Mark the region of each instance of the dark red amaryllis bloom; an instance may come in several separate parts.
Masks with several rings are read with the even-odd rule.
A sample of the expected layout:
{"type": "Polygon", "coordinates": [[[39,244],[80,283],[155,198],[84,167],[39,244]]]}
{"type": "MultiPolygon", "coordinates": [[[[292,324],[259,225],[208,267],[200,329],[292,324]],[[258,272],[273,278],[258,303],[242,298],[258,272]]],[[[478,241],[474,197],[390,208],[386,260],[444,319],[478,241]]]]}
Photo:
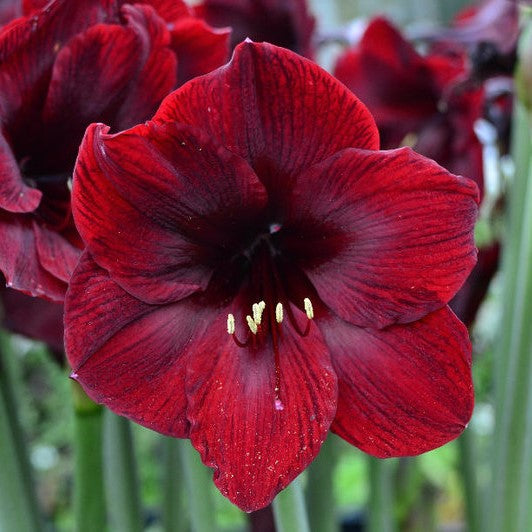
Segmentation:
{"type": "Polygon", "coordinates": [[[87,247],[74,273],[66,299],[65,341],[74,377],[93,399],[148,427],[173,436],[190,438],[223,494],[246,511],[261,508],[313,461],[329,429],[368,453],[382,457],[418,454],[443,444],[461,433],[470,416],[473,402],[468,333],[446,305],[476,262],[472,233],[479,191],[472,181],[452,174],[408,148],[378,152],[378,133],[371,115],[352,93],[313,63],[274,45],[247,42],[238,46],[229,65],[191,81],[165,99],[153,121],[114,135],[102,123],[89,126],[81,147],[74,178],[73,207],[76,223],[87,247]]]}
{"type": "MultiPolygon", "coordinates": [[[[54,300],[62,300],[73,268],[78,259],[82,245],[72,220],[68,185],[81,139],[87,125],[95,121],[106,121],[116,132],[151,118],[161,101],[181,80],[177,73],[182,62],[186,74],[197,75],[223,63],[227,49],[227,32],[208,32],[204,23],[200,23],[188,13],[171,13],[165,7],[167,3],[154,1],[135,5],[109,0],[57,0],[36,11],[36,2],[26,2],[25,8],[34,14],[13,21],[0,31],[0,268],[10,286],[31,295],[41,296],[54,300]],[[207,60],[194,61],[194,50],[216,50],[207,60]],[[184,60],[175,52],[180,49],[190,51],[184,60]]],[[[180,2],[171,2],[176,8],[180,2]]]]}
{"type": "Polygon", "coordinates": [[[232,34],[231,43],[233,47],[247,38],[257,41],[266,41],[292,50],[302,55],[309,57],[313,56],[313,46],[312,41],[315,25],[315,20],[308,9],[307,0],[204,0],[201,4],[196,7],[196,12],[214,26],[219,27],[228,26],[232,28],[232,34]]]}

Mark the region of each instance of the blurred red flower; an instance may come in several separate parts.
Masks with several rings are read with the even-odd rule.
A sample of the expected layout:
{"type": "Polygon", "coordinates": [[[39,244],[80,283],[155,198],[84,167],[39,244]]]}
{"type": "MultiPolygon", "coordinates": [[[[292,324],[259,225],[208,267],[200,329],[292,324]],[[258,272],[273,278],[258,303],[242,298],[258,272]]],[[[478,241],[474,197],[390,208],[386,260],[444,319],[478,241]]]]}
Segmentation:
{"type": "MultiPolygon", "coordinates": [[[[487,113],[496,118],[496,124],[507,130],[509,113],[497,118],[491,111],[496,107],[486,108],[488,101],[464,48],[458,43],[451,41],[435,43],[432,52],[422,56],[387,19],[375,18],[368,26],[360,42],[348,50],[339,58],[334,74],[363,101],[374,115],[380,132],[383,148],[395,148],[404,143],[412,145],[415,151],[433,159],[451,172],[474,179],[483,195],[484,190],[482,145],[475,132],[474,124],[487,113]]],[[[498,265],[498,245],[485,252],[480,250],[481,256],[472,276],[451,305],[461,319],[471,325],[498,265]]]]}
{"type": "Polygon", "coordinates": [[[307,0],[204,0],[196,8],[196,12],[214,26],[219,27],[227,26],[232,28],[231,44],[233,48],[247,38],[257,41],[266,41],[292,50],[308,57],[313,57],[313,47],[312,38],[314,33],[315,21],[308,8],[307,0]]]}
{"type": "MultiPolygon", "coordinates": [[[[41,10],[36,9],[41,2],[24,2],[26,11],[34,14],[14,20],[0,31],[0,266],[9,286],[29,294],[56,300],[63,300],[69,277],[78,258],[82,244],[72,221],[68,183],[85,128],[93,121],[107,121],[116,132],[151,118],[163,98],[184,79],[176,74],[182,64],[185,74],[200,74],[224,63],[227,51],[227,33],[211,30],[188,11],[174,14],[163,9],[168,2],[155,1],[132,5],[110,0],[55,0],[41,10]],[[184,49],[186,58],[175,54],[184,49]],[[150,4],[162,10],[157,12],[150,4]]],[[[181,2],[171,2],[175,9],[181,2]]]]}
{"type": "Polygon", "coordinates": [[[168,435],[190,438],[224,495],[246,511],[265,506],[314,459],[329,429],[363,450],[379,457],[414,455],[441,445],[460,434],[471,415],[473,400],[468,332],[446,305],[464,281],[476,260],[472,232],[479,194],[473,181],[455,176],[408,148],[378,152],[378,134],[372,117],[356,97],[314,63],[273,45],[247,42],[238,46],[229,65],[184,85],[165,99],[153,121],[114,135],[102,123],[88,127],[74,173],[73,208],[76,223],[87,247],[73,276],[66,300],[65,342],[74,377],[92,398],[141,424],[168,435]]]}

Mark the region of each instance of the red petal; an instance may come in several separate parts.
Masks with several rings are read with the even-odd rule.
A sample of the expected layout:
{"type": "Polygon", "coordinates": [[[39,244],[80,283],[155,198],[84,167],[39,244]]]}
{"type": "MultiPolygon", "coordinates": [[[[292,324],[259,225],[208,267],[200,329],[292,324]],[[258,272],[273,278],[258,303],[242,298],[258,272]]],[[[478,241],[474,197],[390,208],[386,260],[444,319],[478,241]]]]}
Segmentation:
{"type": "Polygon", "coordinates": [[[162,21],[150,7],[127,5],[123,9],[128,25],[124,27],[110,24],[98,24],[73,38],[58,54],[54,67],[44,111],[44,121],[49,124],[64,124],[61,130],[75,128],[70,135],[76,138],[81,138],[86,125],[93,121],[109,120],[117,130],[132,126],[151,118],[162,98],[168,94],[175,84],[176,59],[174,55],[167,47],[170,38],[162,21]],[[67,107],[69,118],[65,124],[65,111],[67,107]]]}
{"type": "Polygon", "coordinates": [[[20,174],[19,168],[11,148],[0,131],[0,208],[13,212],[30,212],[35,210],[38,206],[41,200],[42,194],[39,190],[31,188],[25,185],[20,174]]]}
{"type": "Polygon", "coordinates": [[[397,150],[375,152],[351,149],[341,152],[299,176],[292,194],[286,198],[290,210],[282,230],[287,236],[284,246],[310,278],[323,301],[343,319],[360,326],[381,327],[394,323],[411,322],[446,304],[462,285],[475,263],[476,255],[473,238],[473,229],[477,211],[478,189],[472,180],[454,176],[432,161],[405,148],[397,150]]]}
{"type": "Polygon", "coordinates": [[[41,265],[37,251],[32,221],[31,217],[24,215],[16,215],[0,212],[0,269],[6,277],[7,286],[23,292],[29,295],[42,297],[57,301],[63,301],[66,289],[66,284],[51,274],[41,265]]]}
{"type": "Polygon", "coordinates": [[[116,129],[124,129],[144,121],[152,117],[163,98],[176,86],[176,58],[173,52],[169,49],[170,37],[165,25],[152,9],[141,5],[137,6],[125,6],[121,9],[128,23],[139,36],[143,44],[139,66],[136,77],[132,79],[127,96],[121,106],[120,112],[114,125],[116,129]]]}
{"type": "MultiPolygon", "coordinates": [[[[141,3],[151,5],[164,20],[171,23],[177,19],[184,17],[188,17],[192,15],[192,11],[186,3],[181,0],[145,0],[141,3]]],[[[128,0],[120,0],[125,4],[128,0]]]]}
{"type": "Polygon", "coordinates": [[[447,307],[425,317],[421,320],[407,325],[393,326],[382,330],[358,328],[334,317],[319,323],[329,348],[339,383],[338,409],[332,430],[352,444],[377,457],[406,456],[419,454],[440,446],[456,437],[463,431],[471,416],[473,405],[473,391],[470,367],[471,348],[466,329],[447,307]]]}
{"type": "MultiPolygon", "coordinates": [[[[11,331],[46,343],[57,353],[63,353],[64,349],[63,342],[63,305],[58,303],[44,300],[40,298],[27,296],[16,290],[0,288],[0,296],[4,314],[2,321],[2,326],[11,331]]],[[[61,354],[61,359],[65,358],[61,354]]]]}
{"type": "Polygon", "coordinates": [[[49,0],[22,0],[22,8],[24,15],[28,15],[38,10],[43,8],[45,5],[49,3],[49,0]]]}
{"type": "Polygon", "coordinates": [[[69,241],[60,234],[39,225],[33,220],[33,227],[35,238],[35,242],[40,264],[49,272],[54,276],[68,284],[68,282],[80,257],[80,250],[72,245],[69,241]]]}
{"type": "MultiPolygon", "coordinates": [[[[279,342],[280,398],[283,409],[276,409],[275,402],[276,375],[273,349],[270,341],[256,349],[239,348],[226,331],[225,321],[227,314],[222,314],[210,325],[206,335],[195,344],[195,356],[190,357],[187,382],[187,393],[189,401],[190,438],[206,465],[215,469],[214,480],[220,491],[243,510],[250,511],[266,506],[274,496],[306,468],[316,455],[325,438],[336,409],[336,377],[331,367],[328,352],[317,329],[312,327],[309,335],[304,338],[298,336],[288,323],[283,322],[279,342]]],[[[298,311],[298,317],[307,317],[298,311]]]]}
{"type": "Polygon", "coordinates": [[[228,60],[230,29],[222,29],[216,30],[210,27],[202,20],[191,17],[187,17],[174,22],[171,32],[171,46],[178,58],[178,86],[197,76],[205,74],[221,66],[228,60]]]}
{"type": "Polygon", "coordinates": [[[232,249],[241,241],[243,232],[266,201],[263,187],[245,162],[202,135],[194,134],[189,127],[174,123],[163,126],[151,123],[118,135],[106,135],[103,124],[89,127],[81,147],[75,174],[73,193],[73,211],[79,231],[98,263],[109,271],[112,278],[133,295],[149,303],[169,302],[182,298],[206,286],[223,250],[232,249]]]}
{"type": "Polygon", "coordinates": [[[205,76],[191,81],[165,99],[156,115],[158,121],[174,121],[195,125],[236,153],[247,159],[271,193],[288,187],[292,175],[313,163],[323,160],[344,147],[378,148],[378,134],[371,115],[355,96],[317,65],[287,50],[265,43],[244,42],[237,47],[229,64],[205,76]]]}
{"type": "Polygon", "coordinates": [[[185,416],[186,398],[184,384],[186,365],[184,361],[191,338],[202,328],[202,315],[198,312],[191,313],[190,305],[184,304],[163,307],[148,305],[132,297],[111,280],[107,273],[96,265],[89,254],[85,251],[72,277],[65,303],[65,344],[68,359],[74,371],[72,376],[80,383],[91,398],[106,405],[115,412],[159,432],[178,437],[187,437],[188,423],[185,416]],[[191,315],[199,317],[198,321],[191,319],[191,315]]]}

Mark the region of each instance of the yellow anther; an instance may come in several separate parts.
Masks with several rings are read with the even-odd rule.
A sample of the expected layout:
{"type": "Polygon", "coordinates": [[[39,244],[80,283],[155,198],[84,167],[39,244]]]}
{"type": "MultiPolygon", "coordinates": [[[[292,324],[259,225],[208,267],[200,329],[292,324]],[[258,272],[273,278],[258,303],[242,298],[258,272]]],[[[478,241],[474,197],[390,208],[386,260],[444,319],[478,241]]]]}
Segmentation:
{"type": "Polygon", "coordinates": [[[262,315],[265,308],[265,302],[263,301],[258,302],[260,303],[256,303],[252,305],[253,321],[258,325],[260,325],[262,320],[262,315]]]}
{"type": "Polygon", "coordinates": [[[275,313],[275,318],[277,323],[281,323],[283,320],[283,307],[282,303],[278,302],[276,306],[275,313]]]}
{"type": "Polygon", "coordinates": [[[235,332],[235,320],[234,315],[230,313],[227,317],[227,330],[228,334],[233,335],[235,332]]]}
{"type": "Polygon", "coordinates": [[[309,298],[304,298],[304,306],[306,314],[309,320],[313,319],[314,317],[314,312],[312,304],[309,298]]]}
{"type": "Polygon", "coordinates": [[[257,334],[258,328],[257,329],[257,324],[250,315],[247,315],[246,318],[247,323],[250,329],[253,334],[257,334]]]}

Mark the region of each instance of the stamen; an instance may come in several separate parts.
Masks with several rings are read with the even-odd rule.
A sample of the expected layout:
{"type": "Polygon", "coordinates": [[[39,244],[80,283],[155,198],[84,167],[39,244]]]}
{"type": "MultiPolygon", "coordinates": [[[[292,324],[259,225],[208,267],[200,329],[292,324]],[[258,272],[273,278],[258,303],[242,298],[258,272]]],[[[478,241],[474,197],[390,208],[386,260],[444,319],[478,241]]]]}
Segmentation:
{"type": "Polygon", "coordinates": [[[264,301],[260,301],[259,303],[255,303],[252,305],[253,321],[258,325],[260,325],[262,320],[262,315],[266,305],[264,301]]]}
{"type": "Polygon", "coordinates": [[[276,306],[275,313],[275,318],[277,323],[282,323],[283,319],[283,307],[282,303],[278,302],[276,306]]]}
{"type": "Polygon", "coordinates": [[[227,330],[228,334],[233,335],[235,332],[235,320],[234,315],[230,313],[227,317],[227,330]]]}
{"type": "Polygon", "coordinates": [[[256,335],[258,330],[257,324],[250,315],[247,315],[246,318],[247,323],[251,331],[254,335],[256,335]]]}
{"type": "Polygon", "coordinates": [[[304,306],[306,314],[309,320],[312,320],[314,317],[314,312],[312,304],[309,298],[304,298],[304,306]]]}

